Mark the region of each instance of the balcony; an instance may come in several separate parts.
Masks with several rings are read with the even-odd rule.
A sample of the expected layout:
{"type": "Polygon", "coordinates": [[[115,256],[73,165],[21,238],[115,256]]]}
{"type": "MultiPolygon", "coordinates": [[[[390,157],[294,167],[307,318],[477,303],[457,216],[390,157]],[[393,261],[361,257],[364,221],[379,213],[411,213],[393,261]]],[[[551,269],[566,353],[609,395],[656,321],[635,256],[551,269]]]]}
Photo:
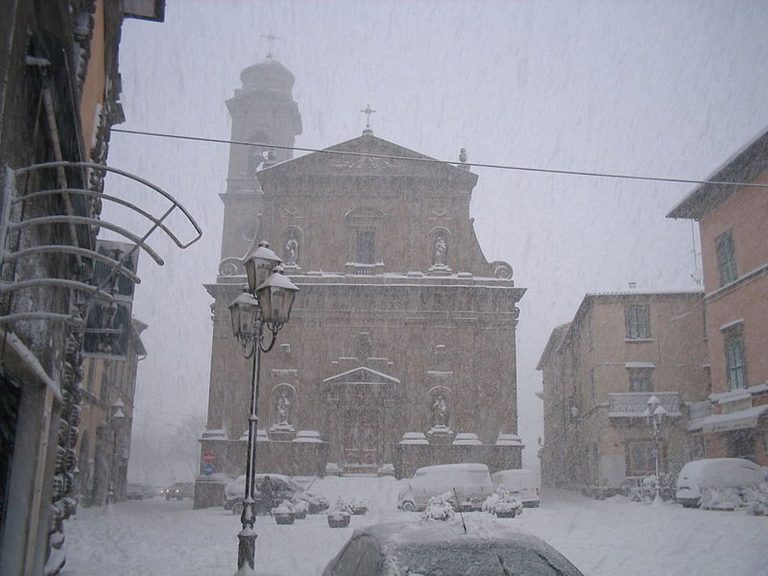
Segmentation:
{"type": "Polygon", "coordinates": [[[659,400],[662,407],[666,410],[669,417],[677,417],[681,416],[680,409],[680,397],[678,392],[641,392],[639,393],[617,393],[609,394],[609,403],[608,416],[611,418],[644,418],[650,396],[655,395],[659,400]]]}

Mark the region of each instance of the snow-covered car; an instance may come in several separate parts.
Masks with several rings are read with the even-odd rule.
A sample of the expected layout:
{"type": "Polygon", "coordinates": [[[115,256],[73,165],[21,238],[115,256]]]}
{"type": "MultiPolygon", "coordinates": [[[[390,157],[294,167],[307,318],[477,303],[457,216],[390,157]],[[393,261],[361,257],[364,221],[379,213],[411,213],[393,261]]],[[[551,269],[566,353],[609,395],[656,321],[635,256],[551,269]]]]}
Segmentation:
{"type": "Polygon", "coordinates": [[[676,501],[685,507],[719,507],[720,496],[727,494],[730,502],[729,506],[743,502],[743,496],[746,490],[757,488],[764,479],[763,469],[749,460],[738,458],[713,458],[691,461],[684,465],[678,476],[676,494],[676,501]]]}
{"type": "Polygon", "coordinates": [[[166,500],[176,499],[177,500],[182,500],[186,498],[190,499],[194,499],[194,484],[190,482],[176,482],[165,490],[164,495],[166,500]]]}
{"type": "Polygon", "coordinates": [[[534,574],[538,576],[581,576],[580,571],[555,549],[539,538],[511,529],[495,520],[467,518],[462,522],[458,517],[445,522],[403,522],[373,525],[355,531],[350,539],[324,569],[323,576],[380,576],[385,574],[395,576],[466,576],[470,575],[501,576],[512,574],[534,574]]]}
{"type": "Polygon", "coordinates": [[[145,487],[140,484],[129,483],[126,488],[126,500],[142,500],[145,496],[145,487]]]}
{"type": "Polygon", "coordinates": [[[502,488],[519,498],[524,507],[538,507],[540,504],[540,493],[538,481],[536,475],[532,470],[524,469],[510,469],[496,472],[492,476],[492,480],[495,490],[502,488]]]}
{"type": "MultiPolygon", "coordinates": [[[[257,513],[269,513],[274,506],[285,500],[291,500],[296,496],[304,493],[304,488],[290,477],[278,474],[256,474],[254,497],[256,504],[257,513]],[[272,494],[270,503],[264,501],[262,486],[268,476],[272,494]]],[[[226,510],[230,510],[235,514],[241,514],[243,509],[243,503],[245,492],[245,475],[241,475],[225,486],[224,492],[225,498],[223,505],[226,510]]],[[[312,514],[312,506],[310,501],[310,511],[312,514]]]]}
{"type": "Polygon", "coordinates": [[[457,509],[468,510],[480,510],[485,499],[493,493],[493,486],[488,467],[484,464],[468,463],[429,466],[418,469],[408,484],[408,488],[398,495],[398,507],[404,510],[424,510],[430,498],[448,492],[453,493],[453,502],[457,509]]]}

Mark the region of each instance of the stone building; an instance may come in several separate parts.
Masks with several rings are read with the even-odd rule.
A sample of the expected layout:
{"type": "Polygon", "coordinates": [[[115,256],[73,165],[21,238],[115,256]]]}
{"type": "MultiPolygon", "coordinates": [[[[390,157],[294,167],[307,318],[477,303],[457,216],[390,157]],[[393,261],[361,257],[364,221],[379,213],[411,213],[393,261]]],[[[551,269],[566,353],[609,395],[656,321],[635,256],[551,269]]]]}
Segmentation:
{"type": "Polygon", "coordinates": [[[82,505],[103,505],[111,484],[116,501],[124,499],[127,486],[127,471],[131,448],[131,438],[137,377],[138,362],[147,355],[140,336],[148,325],[133,318],[127,340],[125,355],[120,358],[85,356],[83,363],[83,377],[80,388],[81,396],[79,435],[75,450],[78,457],[78,472],[75,490],[82,505]]]}
{"type": "MultiPolygon", "coordinates": [[[[691,423],[690,430],[706,457],[744,457],[768,467],[768,326],[768,235],[765,230],[768,213],[768,190],[754,186],[731,186],[719,184],[704,184],[694,190],[669,213],[667,217],[693,219],[699,223],[704,277],[707,345],[712,381],[712,392],[706,414],[691,423]]],[[[728,161],[710,177],[710,181],[768,184],[768,132],[764,132],[728,161]]]]}
{"type": "MultiPolygon", "coordinates": [[[[125,229],[101,217],[103,203],[115,200],[104,192],[111,128],[125,119],[120,101],[119,48],[123,22],[127,17],[162,22],[165,1],[32,0],[0,3],[0,247],[0,479],[0,574],[57,574],[66,563],[64,521],[76,511],[77,444],[79,433],[83,350],[93,323],[88,311],[98,299],[107,313],[98,329],[112,341],[121,331],[113,322],[119,311],[113,289],[122,277],[136,280],[127,266],[130,254],[117,259],[97,252],[96,241],[101,230],[111,230],[130,241],[132,253],[146,248],[147,230],[125,229]],[[95,262],[102,262],[110,272],[110,284],[99,284],[94,276],[95,262]]],[[[156,217],[122,198],[126,207],[143,216],[156,217]]],[[[161,230],[178,241],[169,225],[161,230]]],[[[162,265],[162,259],[150,249],[150,256],[162,265]]],[[[196,232],[200,229],[185,211],[196,232]]]]}
{"type": "MultiPolygon", "coordinates": [[[[475,235],[468,207],[478,178],[465,163],[445,164],[378,137],[368,127],[360,137],[293,160],[289,150],[232,145],[226,193],[221,195],[225,208],[221,263],[216,283],[206,287],[211,295],[214,327],[207,429],[202,438],[203,461],[210,464],[198,482],[198,505],[218,504],[215,485],[244,472],[249,361],[243,360],[230,325],[228,307],[245,281],[240,259],[254,238],[267,239],[285,262],[286,272],[300,289],[290,322],[282,330],[276,350],[263,356],[259,409],[260,430],[256,466],[263,471],[309,474],[340,473],[393,473],[404,477],[423,464],[466,461],[487,462],[493,469],[520,467],[522,444],[517,436],[515,331],[523,289],[515,287],[508,263],[486,261],[475,235]]],[[[270,57],[242,72],[243,86],[227,104],[232,115],[232,140],[250,140],[290,147],[301,130],[300,114],[292,97],[293,75],[270,57]]]]}
{"type": "Polygon", "coordinates": [[[661,475],[674,475],[686,461],[701,456],[689,441],[687,427],[710,390],[704,329],[703,296],[700,292],[666,293],[629,292],[612,294],[587,294],[571,322],[553,330],[537,367],[543,374],[544,428],[545,437],[542,458],[542,481],[545,486],[579,489],[595,495],[614,493],[639,479],[655,472],[655,440],[645,414],[652,395],[659,400],[667,415],[657,438],[661,475]]]}

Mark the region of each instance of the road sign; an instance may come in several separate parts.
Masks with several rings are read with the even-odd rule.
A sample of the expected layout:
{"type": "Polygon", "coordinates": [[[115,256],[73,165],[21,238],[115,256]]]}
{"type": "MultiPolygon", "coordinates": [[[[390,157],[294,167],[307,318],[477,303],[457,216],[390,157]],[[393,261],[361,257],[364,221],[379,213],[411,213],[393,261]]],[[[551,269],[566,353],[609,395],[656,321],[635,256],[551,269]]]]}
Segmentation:
{"type": "Polygon", "coordinates": [[[213,464],[216,460],[216,454],[212,451],[205,451],[202,456],[202,461],[207,464],[213,464]]]}
{"type": "Polygon", "coordinates": [[[202,473],[205,475],[210,475],[214,473],[214,466],[211,464],[207,463],[202,465],[202,473]]]}

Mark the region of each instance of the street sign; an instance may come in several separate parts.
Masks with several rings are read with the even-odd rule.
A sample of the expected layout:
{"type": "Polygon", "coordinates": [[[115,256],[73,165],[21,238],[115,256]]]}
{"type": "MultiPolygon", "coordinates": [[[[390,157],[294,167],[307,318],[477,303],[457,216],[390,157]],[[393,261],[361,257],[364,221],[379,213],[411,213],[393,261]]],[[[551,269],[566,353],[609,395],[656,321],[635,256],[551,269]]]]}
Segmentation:
{"type": "Polygon", "coordinates": [[[214,466],[211,464],[207,463],[202,465],[202,473],[205,475],[210,475],[214,473],[214,466]]]}
{"type": "Polygon", "coordinates": [[[207,464],[213,464],[216,460],[216,454],[212,451],[204,451],[202,457],[202,461],[207,464]]]}

